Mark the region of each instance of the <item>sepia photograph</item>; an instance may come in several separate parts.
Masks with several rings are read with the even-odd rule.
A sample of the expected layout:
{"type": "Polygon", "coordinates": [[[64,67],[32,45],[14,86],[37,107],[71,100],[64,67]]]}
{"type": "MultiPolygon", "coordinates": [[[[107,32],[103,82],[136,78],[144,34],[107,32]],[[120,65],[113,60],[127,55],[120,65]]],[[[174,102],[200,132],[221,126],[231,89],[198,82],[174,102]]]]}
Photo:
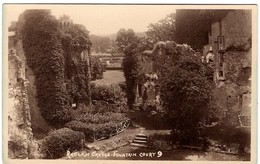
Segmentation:
{"type": "Polygon", "coordinates": [[[256,117],[257,109],[256,105],[257,29],[257,5],[168,5],[150,4],[144,5],[130,4],[3,4],[3,11],[3,130],[3,145],[4,161],[12,162],[41,160],[48,161],[64,160],[73,162],[89,160],[94,163],[100,160],[106,162],[143,161],[217,161],[256,162],[256,117]]]}

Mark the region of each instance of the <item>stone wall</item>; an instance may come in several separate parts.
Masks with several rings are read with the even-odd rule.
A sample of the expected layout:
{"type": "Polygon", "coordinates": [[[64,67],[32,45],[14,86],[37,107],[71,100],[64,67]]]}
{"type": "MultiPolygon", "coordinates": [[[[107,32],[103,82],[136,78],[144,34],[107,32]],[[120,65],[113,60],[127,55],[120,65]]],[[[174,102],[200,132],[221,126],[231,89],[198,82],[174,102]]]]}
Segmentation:
{"type": "Polygon", "coordinates": [[[216,84],[215,94],[217,99],[217,103],[219,107],[223,109],[229,123],[235,126],[250,126],[250,124],[243,124],[239,118],[241,115],[250,118],[251,114],[251,63],[251,59],[252,53],[250,47],[250,41],[252,30],[252,16],[250,10],[233,10],[228,13],[224,18],[211,24],[211,29],[209,33],[209,45],[204,46],[205,49],[203,53],[206,55],[210,47],[212,48],[214,55],[215,53],[214,61],[215,77],[214,77],[216,84]],[[220,62],[221,64],[220,55],[221,55],[218,48],[218,36],[224,36],[225,42],[225,46],[226,52],[224,52],[222,61],[223,63],[221,67],[220,62]],[[218,71],[223,69],[224,75],[224,79],[218,78],[218,71]],[[240,49],[232,50],[228,50],[227,48],[232,46],[236,47],[240,46],[240,49]]]}
{"type": "Polygon", "coordinates": [[[225,71],[226,77],[225,81],[217,81],[216,84],[215,95],[217,99],[218,106],[223,109],[223,111],[228,117],[228,121],[231,125],[238,126],[250,126],[250,123],[241,123],[241,120],[239,120],[239,116],[245,116],[249,118],[251,115],[251,62],[250,58],[251,54],[250,52],[241,52],[231,51],[225,53],[224,58],[225,56],[225,71]]]}
{"type": "MultiPolygon", "coordinates": [[[[11,48],[15,49],[17,57],[21,60],[22,67],[21,72],[21,77],[28,80],[29,84],[27,88],[28,96],[28,100],[30,108],[31,122],[32,129],[34,133],[34,135],[38,138],[42,136],[37,134],[40,134],[38,133],[44,134],[48,131],[49,131],[50,128],[46,121],[42,116],[39,109],[37,99],[35,82],[35,78],[33,73],[26,63],[26,58],[24,54],[23,46],[19,31],[21,31],[20,29],[16,29],[13,36],[9,37],[9,41],[8,39],[9,45],[9,49],[11,48]]],[[[18,27],[20,27],[19,24],[18,27]]]]}
{"type": "Polygon", "coordinates": [[[32,129],[33,131],[34,137],[40,139],[46,135],[47,133],[51,128],[43,117],[38,106],[38,102],[36,89],[35,82],[35,77],[31,69],[26,66],[26,78],[29,82],[30,84],[28,87],[28,99],[30,108],[31,118],[32,129]]]}
{"type": "Polygon", "coordinates": [[[209,43],[212,47],[214,52],[218,52],[217,47],[216,40],[217,42],[217,37],[221,35],[223,36],[225,37],[225,47],[227,47],[231,45],[235,45],[247,42],[250,36],[251,38],[252,28],[252,18],[251,11],[249,10],[233,10],[235,11],[230,11],[224,18],[219,21],[213,22],[211,25],[211,31],[209,34],[209,43]],[[221,34],[220,33],[220,22],[221,24],[221,34]]]}
{"type": "Polygon", "coordinates": [[[24,159],[30,157],[30,148],[33,137],[31,126],[30,109],[28,101],[28,95],[27,91],[28,83],[21,75],[23,69],[24,69],[22,60],[16,55],[15,51],[11,49],[11,50],[8,56],[8,78],[9,82],[8,89],[8,157],[14,159],[20,158],[24,159]]]}

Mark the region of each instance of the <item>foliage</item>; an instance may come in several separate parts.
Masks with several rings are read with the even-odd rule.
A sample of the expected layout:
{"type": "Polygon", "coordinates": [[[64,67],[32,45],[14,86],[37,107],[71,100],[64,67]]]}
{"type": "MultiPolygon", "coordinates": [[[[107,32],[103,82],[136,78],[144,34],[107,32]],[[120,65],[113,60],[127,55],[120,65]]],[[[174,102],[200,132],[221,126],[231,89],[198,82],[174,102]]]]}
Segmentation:
{"type": "Polygon", "coordinates": [[[127,31],[124,29],[120,29],[119,33],[118,31],[116,42],[117,40],[117,46],[119,47],[119,51],[124,52],[125,56],[124,60],[123,61],[123,69],[126,82],[127,103],[127,104],[130,109],[132,109],[134,102],[135,98],[134,87],[136,84],[138,75],[138,63],[137,65],[138,59],[137,52],[141,51],[140,45],[140,41],[138,37],[136,37],[135,33],[132,29],[128,29],[127,31]]]}
{"type": "Polygon", "coordinates": [[[119,101],[118,103],[114,104],[109,103],[105,101],[101,101],[93,100],[92,102],[93,106],[92,110],[95,112],[103,113],[106,112],[123,113],[127,112],[128,111],[128,107],[126,101],[126,99],[123,99],[125,100],[121,102],[119,101]]]}
{"type": "Polygon", "coordinates": [[[74,103],[79,104],[84,104],[88,105],[86,100],[87,100],[90,95],[88,95],[89,91],[88,90],[88,84],[90,79],[88,76],[88,69],[87,62],[81,57],[82,53],[88,49],[91,44],[88,33],[89,33],[85,28],[84,26],[76,24],[73,24],[63,30],[61,34],[62,38],[62,44],[64,53],[65,61],[65,74],[66,84],[67,90],[70,96],[70,104],[74,103]]]}
{"type": "MultiPolygon", "coordinates": [[[[76,52],[81,53],[82,51],[87,49],[92,43],[90,41],[89,36],[88,32],[89,33],[83,25],[76,24],[72,24],[61,31],[62,33],[62,42],[63,46],[68,52],[69,53],[76,52]]],[[[71,54],[69,55],[75,56],[80,54],[74,53],[76,54],[71,54]]],[[[67,57],[69,57],[68,55],[67,57]]]]}
{"type": "Polygon", "coordinates": [[[120,29],[117,34],[116,42],[118,47],[118,51],[120,52],[124,52],[126,47],[131,43],[137,40],[137,36],[136,38],[135,33],[132,29],[124,30],[126,29],[120,29]]]}
{"type": "Polygon", "coordinates": [[[90,38],[93,45],[92,48],[93,51],[98,53],[99,52],[103,53],[107,53],[109,49],[111,49],[112,46],[110,38],[106,37],[99,36],[95,35],[90,35],[90,38]]]}
{"type": "Polygon", "coordinates": [[[126,95],[123,91],[119,85],[112,84],[110,85],[100,85],[92,84],[91,87],[92,92],[91,93],[91,99],[92,97],[94,107],[93,107],[96,112],[126,112],[128,109],[126,103],[126,95]]]}
{"type": "Polygon", "coordinates": [[[156,133],[154,134],[150,136],[149,135],[148,145],[149,145],[154,148],[156,149],[163,150],[169,150],[173,147],[171,147],[172,139],[171,135],[165,134],[156,133]]]}
{"type": "Polygon", "coordinates": [[[239,144],[241,149],[243,149],[246,147],[250,147],[250,129],[242,128],[235,128],[234,126],[230,126],[229,124],[224,123],[216,126],[212,127],[206,129],[207,136],[216,141],[220,141],[221,144],[225,144],[230,145],[236,143],[234,144],[239,144]]]}
{"type": "Polygon", "coordinates": [[[155,45],[157,42],[162,41],[171,41],[175,40],[175,35],[176,31],[175,26],[175,13],[173,13],[158,21],[157,23],[153,23],[148,26],[148,31],[146,32],[147,38],[149,40],[147,40],[150,44],[155,45]]]}
{"type": "Polygon", "coordinates": [[[118,122],[126,120],[126,118],[124,114],[120,113],[107,112],[101,113],[97,113],[87,112],[89,113],[85,113],[75,118],[75,120],[83,122],[89,124],[102,124],[112,121],[118,122]]]}
{"type": "Polygon", "coordinates": [[[125,94],[119,86],[115,84],[107,85],[101,85],[91,84],[91,91],[92,89],[91,96],[92,100],[103,101],[107,102],[111,104],[116,104],[121,103],[125,101],[125,94]]]}
{"type": "Polygon", "coordinates": [[[32,70],[35,76],[35,82],[37,90],[38,104],[40,108],[42,114],[47,120],[58,123],[66,121],[70,119],[68,112],[69,106],[69,96],[66,89],[65,84],[64,78],[65,70],[65,61],[62,48],[61,39],[60,33],[58,29],[58,22],[54,17],[50,15],[50,11],[46,10],[26,10],[23,15],[24,17],[24,24],[22,30],[22,38],[23,46],[28,65],[32,70]]]}
{"type": "Polygon", "coordinates": [[[127,102],[128,106],[131,110],[133,107],[133,106],[135,99],[135,89],[134,87],[136,86],[138,78],[138,54],[136,54],[136,50],[137,46],[136,44],[131,44],[130,47],[129,45],[125,51],[125,58],[123,62],[123,66],[124,74],[126,80],[126,84],[127,102]]]}
{"type": "Polygon", "coordinates": [[[242,43],[229,45],[225,50],[227,52],[231,51],[236,52],[248,52],[252,47],[252,36],[250,36],[247,40],[246,42],[242,43]]]}
{"type": "Polygon", "coordinates": [[[53,124],[58,124],[70,121],[71,118],[70,113],[70,108],[73,101],[77,101],[77,103],[84,103],[89,96],[87,86],[89,79],[87,76],[87,67],[86,62],[80,60],[80,55],[84,50],[88,49],[91,44],[88,38],[88,32],[83,25],[74,24],[62,30],[59,27],[58,21],[51,15],[49,10],[26,10],[19,19],[18,23],[22,30],[18,30],[22,36],[23,47],[28,66],[31,68],[35,76],[35,83],[37,91],[38,105],[44,118],[53,124]]]}
{"type": "MultiPolygon", "coordinates": [[[[193,136],[194,141],[200,136],[198,128],[202,126],[208,118],[210,111],[214,109],[212,105],[213,100],[212,91],[212,81],[208,80],[207,69],[209,69],[207,66],[201,63],[200,55],[195,55],[189,48],[188,46],[183,45],[179,45],[171,51],[172,55],[177,55],[175,62],[165,62],[163,66],[162,62],[163,60],[159,61],[161,65],[159,63],[160,78],[159,82],[161,87],[160,89],[162,104],[167,113],[172,119],[173,125],[173,129],[176,129],[182,132],[183,141],[187,141],[189,136],[193,136]]],[[[173,61],[168,56],[164,57],[169,61],[173,61]]]]}
{"type": "Polygon", "coordinates": [[[96,124],[88,124],[78,121],[74,120],[74,121],[69,122],[65,124],[65,127],[72,129],[76,131],[83,132],[85,136],[86,140],[90,135],[92,135],[95,129],[96,126],[97,128],[96,124]]]}
{"type": "Polygon", "coordinates": [[[229,80],[236,83],[239,76],[239,74],[243,67],[243,62],[247,61],[247,52],[246,52],[228,51],[225,55],[225,61],[226,65],[225,74],[226,79],[230,79],[229,80]]]}
{"type": "MultiPolygon", "coordinates": [[[[98,135],[109,137],[111,133],[116,133],[117,129],[121,124],[123,122],[128,120],[128,119],[124,117],[116,120],[109,120],[111,121],[101,123],[102,121],[99,123],[85,123],[89,121],[90,120],[82,120],[86,122],[77,121],[75,120],[68,123],[65,126],[74,130],[84,132],[86,139],[93,139],[92,136],[98,137],[98,135]]],[[[100,118],[102,118],[101,116],[100,118]]]]}
{"type": "Polygon", "coordinates": [[[91,80],[102,79],[103,77],[103,72],[105,71],[105,67],[99,59],[99,58],[91,56],[91,80]]]}
{"type": "Polygon", "coordinates": [[[84,140],[84,135],[82,132],[74,131],[70,129],[66,128],[62,128],[54,131],[52,131],[44,138],[43,143],[44,148],[46,153],[46,158],[51,159],[56,159],[64,156],[67,150],[72,151],[78,150],[82,148],[84,140]]]}

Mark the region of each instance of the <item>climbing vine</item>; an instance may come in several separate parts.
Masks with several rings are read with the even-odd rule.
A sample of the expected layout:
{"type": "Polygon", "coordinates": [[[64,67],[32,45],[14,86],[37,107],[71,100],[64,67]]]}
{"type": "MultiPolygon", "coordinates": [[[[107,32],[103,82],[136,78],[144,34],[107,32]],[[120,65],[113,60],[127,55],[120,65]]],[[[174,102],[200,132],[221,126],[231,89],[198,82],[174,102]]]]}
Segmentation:
{"type": "Polygon", "coordinates": [[[91,60],[91,80],[93,80],[102,79],[103,77],[103,72],[105,71],[105,67],[99,59],[98,57],[93,57],[92,55],[91,60]]]}
{"type": "Polygon", "coordinates": [[[61,40],[64,52],[65,62],[66,60],[65,71],[65,76],[67,88],[69,90],[67,90],[71,98],[71,103],[76,103],[77,105],[81,104],[85,104],[88,105],[88,102],[86,101],[90,95],[88,95],[88,88],[87,86],[89,82],[88,72],[88,68],[86,60],[86,56],[85,56],[87,52],[84,53],[87,49],[90,44],[91,44],[89,39],[88,32],[85,28],[85,27],[77,24],[73,24],[68,27],[67,28],[62,30],[62,38],[61,40]]]}
{"type": "Polygon", "coordinates": [[[137,83],[138,79],[139,70],[138,69],[138,56],[141,54],[137,53],[138,51],[138,43],[130,43],[126,48],[124,52],[125,54],[125,58],[123,62],[124,75],[126,80],[126,85],[127,99],[127,103],[129,108],[132,109],[134,104],[135,98],[135,88],[134,88],[137,83]]]}

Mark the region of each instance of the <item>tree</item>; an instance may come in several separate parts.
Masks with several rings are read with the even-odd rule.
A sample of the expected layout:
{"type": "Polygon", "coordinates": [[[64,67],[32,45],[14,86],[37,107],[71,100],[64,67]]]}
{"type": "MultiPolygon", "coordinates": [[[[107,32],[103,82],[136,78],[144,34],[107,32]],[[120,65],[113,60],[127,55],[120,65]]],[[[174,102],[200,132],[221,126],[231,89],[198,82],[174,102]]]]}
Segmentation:
{"type": "Polygon", "coordinates": [[[120,52],[124,52],[125,49],[128,45],[137,40],[137,36],[136,38],[135,33],[132,29],[124,30],[126,29],[120,29],[117,34],[116,42],[118,47],[118,51],[120,52]]]}
{"type": "Polygon", "coordinates": [[[133,30],[128,28],[127,32],[125,29],[120,29],[117,36],[116,43],[117,41],[118,50],[124,53],[125,57],[124,61],[123,62],[123,68],[124,74],[126,81],[126,88],[127,94],[128,106],[131,110],[132,108],[134,103],[135,97],[135,87],[137,82],[138,76],[138,57],[140,50],[139,48],[140,42],[139,38],[135,36],[135,34],[133,30]]]}
{"type": "Polygon", "coordinates": [[[162,19],[159,22],[150,24],[148,27],[148,31],[146,32],[147,38],[149,43],[153,45],[160,41],[174,41],[175,39],[175,35],[176,31],[175,26],[175,13],[173,13],[162,19]]]}
{"type": "Polygon", "coordinates": [[[101,61],[96,57],[92,56],[91,59],[91,80],[93,80],[102,79],[103,77],[103,73],[105,70],[104,66],[103,66],[101,61]]]}
{"type": "Polygon", "coordinates": [[[161,97],[163,106],[167,115],[171,118],[172,122],[172,128],[181,132],[182,141],[186,143],[189,142],[195,141],[201,137],[200,130],[202,126],[200,125],[204,125],[211,111],[215,110],[213,103],[212,86],[213,88],[212,82],[208,78],[208,67],[202,63],[199,55],[197,55],[192,51],[188,49],[189,47],[183,45],[179,45],[172,49],[176,50],[172,51],[171,55],[179,56],[174,58],[177,61],[171,62],[169,57],[165,57],[169,62],[160,61],[165,63],[159,64],[160,78],[159,82],[161,87],[161,97]]]}

